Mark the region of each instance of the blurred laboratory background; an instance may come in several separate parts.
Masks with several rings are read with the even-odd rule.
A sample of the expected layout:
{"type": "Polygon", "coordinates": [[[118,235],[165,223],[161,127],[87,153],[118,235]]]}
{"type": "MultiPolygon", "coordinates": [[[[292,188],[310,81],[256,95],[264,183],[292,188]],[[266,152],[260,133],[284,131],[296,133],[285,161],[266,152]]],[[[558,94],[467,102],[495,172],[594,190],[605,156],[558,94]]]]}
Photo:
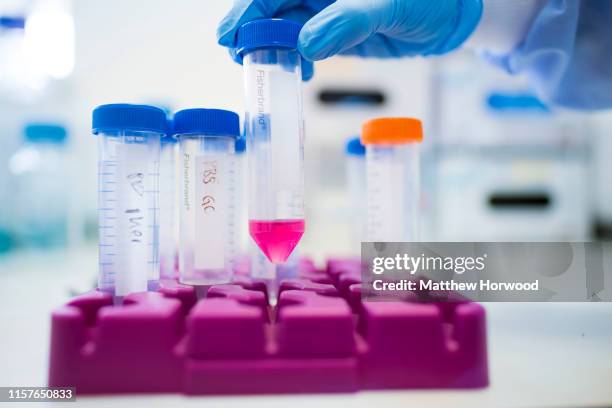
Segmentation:
{"type": "MultiPolygon", "coordinates": [[[[612,115],[569,112],[544,105],[530,89],[525,79],[512,77],[488,65],[472,51],[461,51],[445,58],[383,61],[336,58],[316,64],[314,78],[303,86],[306,124],[306,203],[307,232],[298,251],[322,260],[329,255],[357,254],[359,249],[356,231],[363,215],[353,209],[355,201],[366,198],[349,192],[349,161],[360,153],[346,148],[346,141],[359,134],[361,124],[369,118],[385,116],[410,116],[424,119],[425,133],[422,162],[421,239],[435,241],[576,241],[608,239],[612,230],[611,135],[612,115]]],[[[231,7],[231,1],[95,0],[0,0],[0,254],[6,254],[62,248],[96,248],[97,239],[96,141],[91,135],[91,110],[99,104],[121,102],[154,104],[174,111],[190,107],[220,108],[243,112],[242,70],[216,42],[216,24],[231,7]]],[[[96,276],[94,250],[83,266],[96,276]]]]}

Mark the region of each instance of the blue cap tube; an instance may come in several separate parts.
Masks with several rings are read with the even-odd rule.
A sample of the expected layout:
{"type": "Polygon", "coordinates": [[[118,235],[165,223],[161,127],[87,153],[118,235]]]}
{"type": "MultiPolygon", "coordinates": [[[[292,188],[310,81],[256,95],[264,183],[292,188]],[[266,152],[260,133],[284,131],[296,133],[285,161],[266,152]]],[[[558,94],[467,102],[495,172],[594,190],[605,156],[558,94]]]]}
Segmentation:
{"type": "Polygon", "coordinates": [[[158,243],[158,222],[160,138],[167,132],[166,114],[160,109],[149,105],[111,104],[100,106],[93,111],[92,132],[98,137],[98,162],[99,232],[99,289],[112,293],[117,301],[131,293],[155,289],[159,278],[158,243]]]}
{"type": "Polygon", "coordinates": [[[361,142],[360,137],[354,137],[349,139],[346,143],[345,150],[347,155],[352,156],[365,156],[366,152],[365,146],[361,142]]]}
{"type": "Polygon", "coordinates": [[[248,22],[241,26],[237,32],[236,53],[241,57],[255,50],[268,49],[273,49],[278,50],[282,49],[289,50],[296,50],[299,36],[302,25],[290,20],[280,19],[261,19],[248,22]]]}
{"type": "Polygon", "coordinates": [[[235,141],[240,136],[238,115],[231,111],[216,109],[187,109],[176,113],[174,117],[174,132],[179,141],[180,173],[180,215],[179,278],[182,283],[201,286],[205,286],[230,282],[232,278],[235,247],[232,218],[235,210],[235,181],[233,165],[235,141]]]}
{"type": "Polygon", "coordinates": [[[351,250],[357,256],[360,252],[361,242],[365,241],[366,235],[367,217],[366,196],[366,162],[365,158],[366,152],[366,148],[361,142],[359,137],[349,138],[346,144],[345,149],[346,178],[348,191],[349,204],[348,208],[350,217],[350,236],[352,237],[351,250]]]}
{"type": "Polygon", "coordinates": [[[296,49],[300,25],[291,21],[276,19],[265,19],[244,24],[237,32],[237,51],[243,58],[246,93],[246,105],[245,126],[249,164],[249,234],[272,263],[284,263],[302,237],[305,228],[304,213],[304,199],[303,144],[304,138],[301,79],[301,57],[296,49]]]}

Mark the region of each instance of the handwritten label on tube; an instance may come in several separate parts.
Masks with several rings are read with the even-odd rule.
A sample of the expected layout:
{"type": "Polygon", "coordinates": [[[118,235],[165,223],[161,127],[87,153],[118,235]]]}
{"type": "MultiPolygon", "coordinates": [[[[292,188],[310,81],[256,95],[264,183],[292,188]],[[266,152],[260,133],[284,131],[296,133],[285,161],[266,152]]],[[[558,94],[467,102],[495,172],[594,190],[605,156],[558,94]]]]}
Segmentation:
{"type": "Polygon", "coordinates": [[[147,290],[147,273],[150,267],[149,262],[150,223],[148,207],[148,196],[146,190],[148,154],[148,146],[144,144],[117,144],[117,195],[118,199],[116,212],[117,240],[116,254],[117,260],[117,272],[115,284],[115,292],[117,296],[123,296],[128,294],[147,290]]]}
{"type": "Polygon", "coordinates": [[[227,194],[228,182],[224,165],[224,158],[220,155],[208,155],[204,157],[198,157],[196,163],[196,204],[195,213],[196,217],[195,244],[195,258],[194,263],[196,269],[223,269],[225,265],[225,248],[228,220],[226,216],[227,208],[227,194]]]}

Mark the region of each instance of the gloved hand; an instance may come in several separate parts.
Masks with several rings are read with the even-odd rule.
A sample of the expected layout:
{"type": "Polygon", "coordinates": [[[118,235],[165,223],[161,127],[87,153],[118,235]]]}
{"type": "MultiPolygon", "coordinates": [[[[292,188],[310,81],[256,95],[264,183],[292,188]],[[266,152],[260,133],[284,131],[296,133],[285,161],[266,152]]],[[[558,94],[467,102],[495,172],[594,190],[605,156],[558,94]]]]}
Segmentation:
{"type": "Polygon", "coordinates": [[[337,54],[386,58],[407,56],[444,54],[460,46],[476,28],[482,13],[482,0],[339,0],[335,1],[323,0],[236,0],[234,7],[219,25],[217,32],[219,44],[233,48],[237,29],[246,22],[257,19],[274,17],[291,19],[305,24],[300,32],[298,48],[304,58],[311,61],[321,60],[337,54]]]}

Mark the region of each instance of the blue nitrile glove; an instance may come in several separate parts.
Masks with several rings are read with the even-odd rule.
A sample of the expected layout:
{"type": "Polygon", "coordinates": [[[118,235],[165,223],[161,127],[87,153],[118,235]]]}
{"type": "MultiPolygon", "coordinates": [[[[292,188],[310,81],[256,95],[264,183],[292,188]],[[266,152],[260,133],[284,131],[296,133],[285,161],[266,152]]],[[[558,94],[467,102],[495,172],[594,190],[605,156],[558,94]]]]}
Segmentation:
{"type": "Polygon", "coordinates": [[[612,24],[612,2],[608,0],[567,1],[549,1],[534,20],[525,38],[519,46],[506,55],[497,56],[489,55],[489,59],[503,67],[511,74],[525,74],[540,96],[546,103],[582,110],[612,109],[612,24]]]}
{"type": "Polygon", "coordinates": [[[444,54],[460,46],[476,28],[482,13],[482,0],[338,0],[334,2],[327,0],[236,0],[234,7],[219,25],[217,33],[220,44],[230,48],[234,46],[236,31],[241,25],[251,20],[274,17],[290,19],[305,23],[300,34],[298,48],[305,59],[313,61],[324,59],[337,54],[387,58],[394,57],[444,54]]]}

